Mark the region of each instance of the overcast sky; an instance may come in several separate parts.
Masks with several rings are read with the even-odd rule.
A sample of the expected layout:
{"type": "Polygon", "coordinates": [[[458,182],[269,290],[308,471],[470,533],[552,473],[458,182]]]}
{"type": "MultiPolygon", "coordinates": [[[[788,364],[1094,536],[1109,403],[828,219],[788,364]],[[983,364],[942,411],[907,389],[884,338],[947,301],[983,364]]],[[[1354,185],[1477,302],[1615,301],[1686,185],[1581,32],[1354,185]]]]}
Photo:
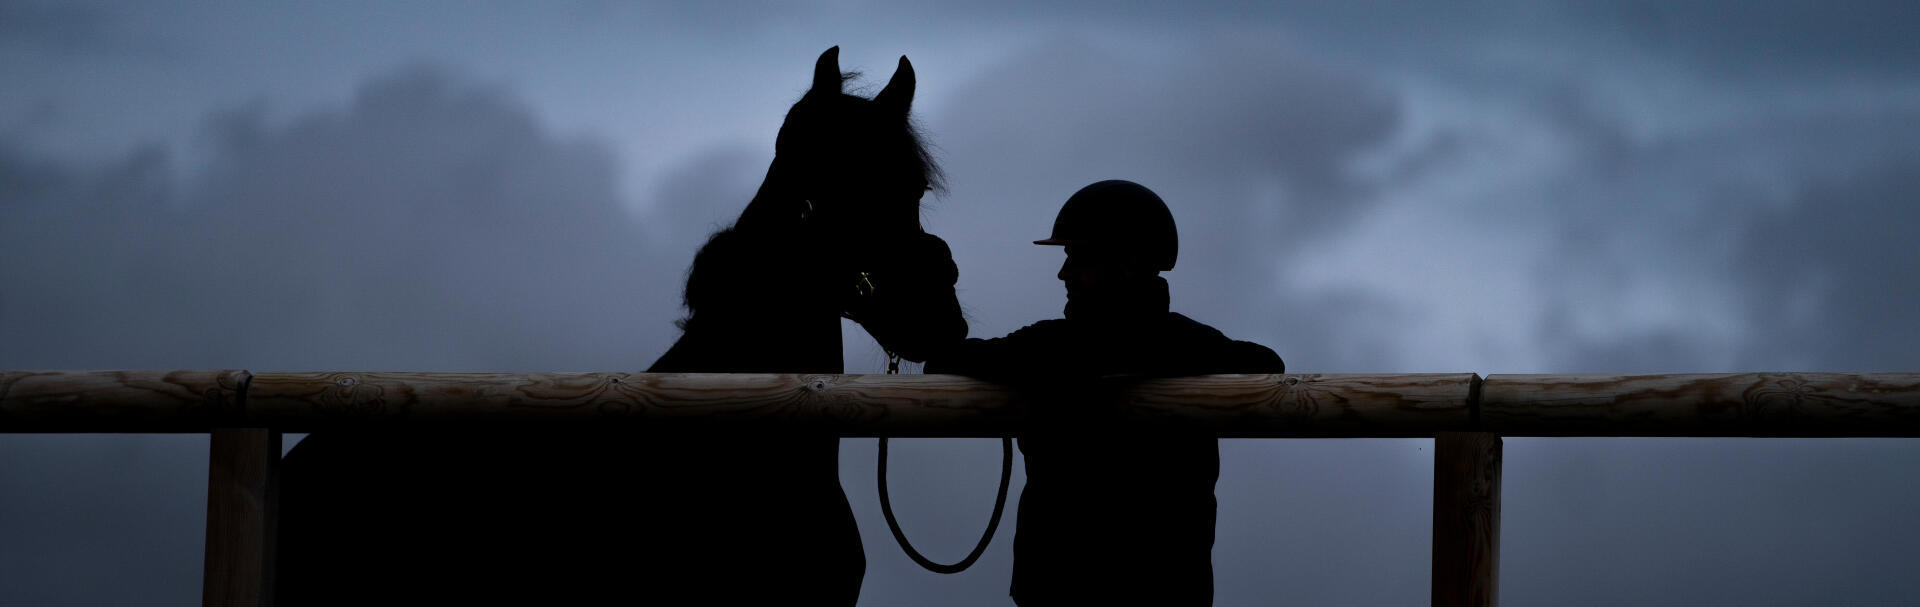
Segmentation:
{"type": "MultiPolygon", "coordinates": [[[[1294,372],[1632,373],[1763,371],[1920,371],[1920,209],[1920,4],[1909,2],[1468,2],[1433,11],[1338,1],[1266,9],[1239,2],[1119,9],[1104,3],[973,2],[960,9],[906,9],[887,3],[330,3],[0,2],[0,368],[609,371],[642,370],[672,342],[683,270],[706,235],[738,214],[763,176],[782,114],[807,86],[813,59],[830,45],[876,91],[903,53],[920,76],[915,111],[948,171],[951,191],[928,206],[924,222],[953,246],[975,336],[994,336],[1060,313],[1059,250],[1032,246],[1068,194],[1091,181],[1124,177],[1154,188],[1172,205],[1186,245],[1170,278],[1175,310],[1279,351],[1294,372]]],[[[1513,439],[1507,439],[1500,592],[1507,605],[1912,604],[1920,591],[1920,442],[1904,440],[1513,439]]],[[[1430,440],[1224,441],[1215,565],[1219,605],[1411,605],[1427,601],[1432,463],[1430,440]]],[[[204,526],[205,436],[0,436],[0,605],[197,605],[204,526]]],[[[893,496],[907,531],[939,561],[963,555],[989,513],[999,447],[988,439],[896,442],[893,496]]],[[[1006,605],[1012,522],[976,569],[952,577],[920,572],[891,544],[873,494],[873,440],[843,440],[843,478],[867,543],[866,605],[1006,605]]],[[[848,329],[848,372],[880,372],[884,357],[867,337],[848,329]]]]}

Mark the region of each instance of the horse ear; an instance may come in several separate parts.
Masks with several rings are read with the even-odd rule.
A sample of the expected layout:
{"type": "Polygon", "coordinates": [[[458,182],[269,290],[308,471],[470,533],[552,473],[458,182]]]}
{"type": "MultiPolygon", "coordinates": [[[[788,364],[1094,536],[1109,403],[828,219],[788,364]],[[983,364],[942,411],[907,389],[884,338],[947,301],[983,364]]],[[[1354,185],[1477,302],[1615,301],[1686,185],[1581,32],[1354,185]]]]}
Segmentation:
{"type": "Polygon", "coordinates": [[[838,58],[839,48],[835,45],[822,53],[816,63],[811,93],[828,94],[837,94],[841,92],[842,78],[841,72],[838,66],[838,58]]]}
{"type": "Polygon", "coordinates": [[[916,84],[915,74],[909,60],[903,55],[900,59],[895,73],[885,87],[875,96],[875,101],[883,105],[895,108],[901,114],[907,113],[914,95],[916,84]]]}

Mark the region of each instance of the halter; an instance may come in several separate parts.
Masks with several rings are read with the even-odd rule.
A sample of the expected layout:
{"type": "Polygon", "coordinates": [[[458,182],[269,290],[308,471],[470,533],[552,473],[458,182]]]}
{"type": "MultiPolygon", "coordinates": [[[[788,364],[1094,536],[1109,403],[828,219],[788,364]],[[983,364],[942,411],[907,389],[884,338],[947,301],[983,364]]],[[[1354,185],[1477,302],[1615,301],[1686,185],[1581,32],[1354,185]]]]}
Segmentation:
{"type": "MultiPolygon", "coordinates": [[[[916,550],[904,533],[893,511],[888,486],[889,439],[881,436],[878,441],[877,486],[882,513],[896,542],[911,560],[928,571],[944,574],[958,573],[967,569],[978,560],[990,543],[1002,517],[1011,476],[1013,449],[1012,438],[1002,437],[1002,462],[1000,479],[993,510],[982,536],[967,556],[953,564],[936,563],[916,550]]],[[[860,270],[853,286],[856,298],[872,297],[878,291],[870,272],[860,270]]],[[[887,375],[899,375],[900,356],[887,348],[887,375]]],[[[806,221],[815,209],[811,199],[804,199],[806,210],[801,213],[802,222],[806,221]]],[[[852,317],[843,310],[842,316],[852,317]]]]}
{"type": "MultiPolygon", "coordinates": [[[[956,563],[949,565],[937,563],[929,559],[916,550],[905,535],[893,512],[889,497],[887,467],[889,438],[880,437],[878,441],[878,463],[877,478],[878,492],[883,515],[896,542],[914,562],[929,571],[944,574],[958,573],[967,569],[984,553],[994,535],[1003,513],[1011,474],[1013,444],[1011,438],[1002,437],[1003,459],[999,484],[993,510],[986,528],[978,542],[966,557],[956,563]]],[[[888,350],[888,375],[898,374],[899,356],[888,350]]]]}

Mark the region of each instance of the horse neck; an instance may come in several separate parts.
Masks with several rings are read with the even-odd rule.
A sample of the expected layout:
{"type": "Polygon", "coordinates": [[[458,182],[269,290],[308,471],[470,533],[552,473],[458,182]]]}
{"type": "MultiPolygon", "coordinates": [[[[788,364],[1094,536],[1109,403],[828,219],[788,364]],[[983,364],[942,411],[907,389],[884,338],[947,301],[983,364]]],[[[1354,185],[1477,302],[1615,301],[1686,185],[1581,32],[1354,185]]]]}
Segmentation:
{"type": "Polygon", "coordinates": [[[781,310],[768,310],[764,313],[744,311],[735,316],[724,313],[701,319],[702,324],[684,334],[675,348],[687,347],[691,356],[687,368],[673,370],[689,372],[779,373],[840,373],[844,371],[840,317],[830,314],[812,314],[800,315],[781,310]]]}
{"type": "Polygon", "coordinates": [[[700,281],[704,304],[693,309],[680,340],[656,366],[659,371],[696,372],[835,373],[843,371],[840,310],[834,272],[821,267],[823,262],[808,254],[813,248],[797,235],[797,224],[791,228],[730,229],[715,235],[696,258],[692,280],[700,281]]]}
{"type": "Polygon", "coordinates": [[[781,160],[776,158],[770,165],[762,184],[734,224],[734,230],[761,231],[770,231],[798,229],[801,219],[801,212],[805,207],[804,196],[797,191],[787,173],[781,169],[781,160]]]}

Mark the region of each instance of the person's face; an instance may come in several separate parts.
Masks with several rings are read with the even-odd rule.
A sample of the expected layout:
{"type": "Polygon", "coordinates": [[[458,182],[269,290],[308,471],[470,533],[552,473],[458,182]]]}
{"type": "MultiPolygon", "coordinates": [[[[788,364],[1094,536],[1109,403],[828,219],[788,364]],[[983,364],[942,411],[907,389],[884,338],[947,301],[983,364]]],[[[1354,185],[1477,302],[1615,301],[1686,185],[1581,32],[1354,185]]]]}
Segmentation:
{"type": "Polygon", "coordinates": [[[1094,293],[1113,290],[1138,280],[1148,273],[1142,271],[1126,257],[1110,250],[1080,246],[1066,246],[1066,259],[1056,276],[1065,284],[1070,299],[1077,293],[1094,293]]]}

